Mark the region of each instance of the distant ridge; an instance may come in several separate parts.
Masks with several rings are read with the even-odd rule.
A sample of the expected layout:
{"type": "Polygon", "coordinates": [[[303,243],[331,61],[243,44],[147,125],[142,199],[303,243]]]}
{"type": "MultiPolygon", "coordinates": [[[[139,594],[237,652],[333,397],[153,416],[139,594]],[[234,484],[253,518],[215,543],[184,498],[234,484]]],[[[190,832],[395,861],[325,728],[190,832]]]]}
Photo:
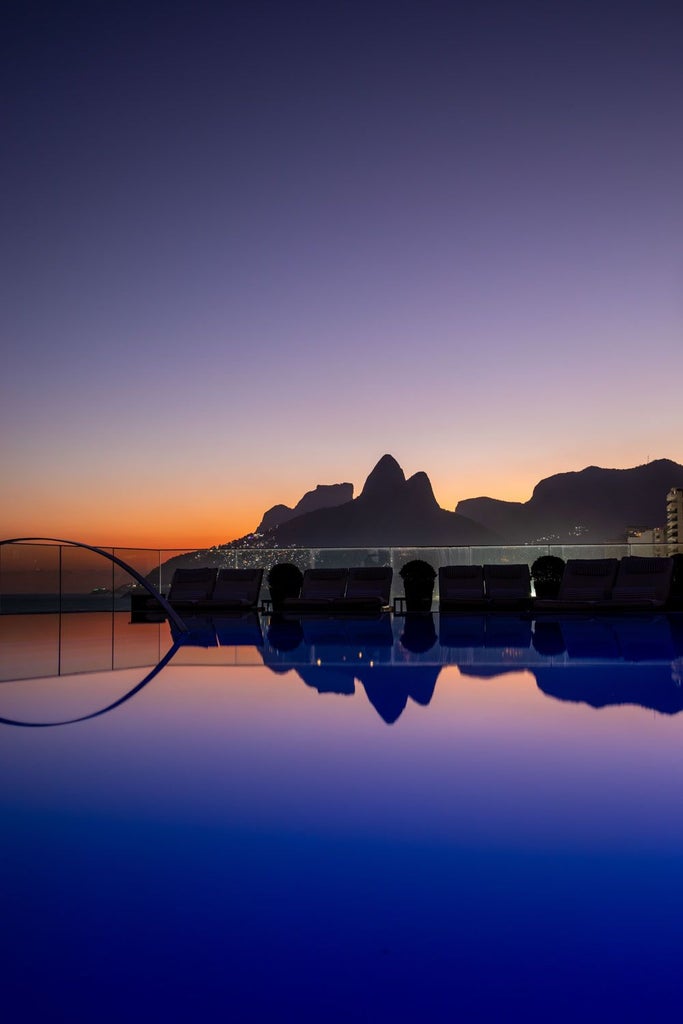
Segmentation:
{"type": "Polygon", "coordinates": [[[499,535],[504,543],[511,544],[549,541],[602,543],[624,540],[628,530],[664,526],[666,494],[671,487],[683,487],[683,466],[668,459],[660,459],[629,469],[607,469],[591,466],[580,471],[557,474],[542,480],[535,486],[531,499],[525,503],[502,501],[488,497],[465,499],[456,505],[456,512],[465,515],[499,535]]]}
{"type": "Polygon", "coordinates": [[[307,492],[293,508],[280,504],[274,506],[265,512],[260,524],[255,532],[264,533],[279,526],[295,517],[321,508],[332,507],[348,502],[353,499],[353,484],[347,482],[329,485],[319,484],[314,489],[307,492]]]}
{"type": "Polygon", "coordinates": [[[419,472],[408,479],[394,457],[386,453],[371,471],[358,497],[334,507],[322,508],[296,516],[276,527],[261,539],[266,546],[271,536],[273,546],[299,546],[308,547],[351,546],[370,547],[435,545],[441,546],[495,543],[497,539],[490,529],[459,514],[442,509],[436,501],[429,479],[425,473],[419,472]]]}

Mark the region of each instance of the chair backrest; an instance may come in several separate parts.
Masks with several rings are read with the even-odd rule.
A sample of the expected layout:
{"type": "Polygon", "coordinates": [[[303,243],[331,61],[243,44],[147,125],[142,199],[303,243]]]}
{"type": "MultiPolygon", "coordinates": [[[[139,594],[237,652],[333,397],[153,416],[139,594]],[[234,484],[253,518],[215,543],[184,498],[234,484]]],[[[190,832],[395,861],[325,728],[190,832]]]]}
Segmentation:
{"type": "Polygon", "coordinates": [[[605,600],[610,599],[619,561],[615,557],[605,559],[568,559],[565,566],[558,596],[560,600],[605,600]]]}
{"type": "Polygon", "coordinates": [[[199,568],[179,568],[174,571],[168,596],[169,602],[184,602],[189,603],[206,601],[210,599],[215,585],[217,569],[209,567],[199,568]]]}
{"type": "Polygon", "coordinates": [[[440,602],[451,600],[484,599],[484,586],[483,567],[479,565],[450,565],[440,567],[438,572],[439,580],[439,598],[440,602]]]}
{"type": "Polygon", "coordinates": [[[349,599],[359,600],[368,599],[378,599],[384,604],[389,604],[393,573],[393,569],[387,566],[381,567],[358,567],[349,569],[345,595],[349,599]]]}
{"type": "Polygon", "coordinates": [[[301,600],[329,600],[343,597],[346,589],[348,574],[348,569],[307,569],[304,573],[301,594],[301,600]]]}
{"type": "Polygon", "coordinates": [[[219,569],[212,597],[212,603],[246,603],[250,605],[257,605],[263,577],[263,569],[219,569]]]}
{"type": "Polygon", "coordinates": [[[673,575],[674,563],[673,559],[668,557],[653,557],[625,556],[620,561],[612,594],[614,600],[640,600],[664,603],[669,597],[673,575]]]}
{"type": "Polygon", "coordinates": [[[492,564],[484,566],[484,576],[486,596],[492,599],[520,600],[531,596],[531,581],[528,563],[518,564],[492,564]]]}

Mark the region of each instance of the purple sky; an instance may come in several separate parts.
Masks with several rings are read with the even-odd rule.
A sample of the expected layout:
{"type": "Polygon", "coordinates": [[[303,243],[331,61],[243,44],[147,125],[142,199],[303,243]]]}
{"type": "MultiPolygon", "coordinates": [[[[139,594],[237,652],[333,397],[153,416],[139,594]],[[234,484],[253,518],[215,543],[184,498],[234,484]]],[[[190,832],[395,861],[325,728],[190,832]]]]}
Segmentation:
{"type": "Polygon", "coordinates": [[[408,473],[425,469],[443,506],[480,494],[525,500],[540,477],[593,464],[624,467],[662,456],[683,461],[682,402],[683,132],[682,12],[669,2],[609,3],[140,3],[11,3],[2,34],[3,117],[2,206],[1,536],[55,533],[100,543],[198,544],[224,541],[256,526],[262,510],[280,500],[292,504],[315,483],[351,480],[358,487],[383,452],[393,453],[408,473]]]}

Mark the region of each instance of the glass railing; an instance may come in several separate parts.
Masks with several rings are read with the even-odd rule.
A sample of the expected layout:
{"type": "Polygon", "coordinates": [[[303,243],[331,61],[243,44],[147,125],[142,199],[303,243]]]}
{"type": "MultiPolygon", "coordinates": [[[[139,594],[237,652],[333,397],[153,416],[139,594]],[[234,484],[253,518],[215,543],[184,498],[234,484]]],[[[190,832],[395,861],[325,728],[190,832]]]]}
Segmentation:
{"type": "MultiPolygon", "coordinates": [[[[392,598],[404,593],[399,570],[409,559],[422,558],[434,567],[462,564],[532,563],[538,556],[550,554],[564,558],[619,558],[631,554],[647,556],[666,555],[665,546],[629,542],[620,544],[504,545],[457,547],[223,548],[219,547],[199,550],[118,548],[102,549],[124,561],[153,584],[162,593],[167,593],[174,570],[179,567],[208,566],[231,568],[261,568],[265,569],[262,599],[269,596],[266,581],[267,571],[277,562],[290,561],[300,568],[390,565],[394,571],[392,598]]],[[[141,589],[124,569],[89,550],[55,543],[29,543],[0,545],[0,614],[31,612],[128,610],[131,595],[141,589]]],[[[438,600],[438,577],[434,596],[438,600]]]]}

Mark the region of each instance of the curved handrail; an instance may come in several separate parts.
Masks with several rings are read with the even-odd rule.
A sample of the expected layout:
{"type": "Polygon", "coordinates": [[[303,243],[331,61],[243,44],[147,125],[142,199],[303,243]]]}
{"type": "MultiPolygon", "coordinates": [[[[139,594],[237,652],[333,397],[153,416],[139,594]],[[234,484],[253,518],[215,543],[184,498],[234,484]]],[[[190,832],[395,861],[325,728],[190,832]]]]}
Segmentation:
{"type": "Polygon", "coordinates": [[[131,566],[122,559],[100,548],[81,542],[63,539],[46,537],[29,537],[0,540],[0,547],[11,544],[46,542],[88,550],[100,555],[117,565],[130,575],[147,590],[150,595],[160,603],[165,613],[182,632],[188,632],[188,628],[183,620],[164,597],[159,593],[155,587],[131,566]]]}
{"type": "Polygon", "coordinates": [[[47,728],[78,723],[99,717],[125,703],[148,684],[168,663],[182,644],[182,642],[174,642],[169,650],[153,669],[127,693],[102,709],[71,719],[49,722],[28,722],[0,717],[0,723],[8,725],[26,728],[47,728]]]}

